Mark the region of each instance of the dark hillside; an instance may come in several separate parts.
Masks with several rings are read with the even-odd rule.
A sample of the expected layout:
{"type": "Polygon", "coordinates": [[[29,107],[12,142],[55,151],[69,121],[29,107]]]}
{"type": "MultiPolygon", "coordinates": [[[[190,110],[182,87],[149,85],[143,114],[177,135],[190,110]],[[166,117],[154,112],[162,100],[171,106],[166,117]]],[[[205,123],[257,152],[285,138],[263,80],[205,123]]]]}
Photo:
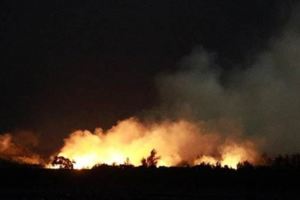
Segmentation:
{"type": "Polygon", "coordinates": [[[0,170],[1,184],[0,191],[1,195],[1,199],[239,199],[297,199],[299,196],[299,185],[300,171],[297,169],[284,169],[264,167],[252,168],[244,168],[237,170],[217,168],[211,168],[207,166],[202,166],[190,168],[145,168],[115,167],[103,166],[92,170],[53,170],[33,168],[8,168],[0,170]]]}

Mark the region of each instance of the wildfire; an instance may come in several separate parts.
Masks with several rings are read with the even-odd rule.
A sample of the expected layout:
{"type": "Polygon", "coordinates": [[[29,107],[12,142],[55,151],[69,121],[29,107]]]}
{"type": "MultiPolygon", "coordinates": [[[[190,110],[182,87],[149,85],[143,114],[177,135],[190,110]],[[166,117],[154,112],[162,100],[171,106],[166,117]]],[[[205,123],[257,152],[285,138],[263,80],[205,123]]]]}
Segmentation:
{"type": "Polygon", "coordinates": [[[130,163],[131,165],[138,166],[142,164],[142,159],[145,159],[154,148],[159,156],[157,160],[157,166],[175,166],[182,162],[186,162],[193,166],[202,163],[207,163],[213,165],[219,163],[223,166],[227,165],[229,167],[236,168],[238,163],[246,161],[255,163],[258,157],[254,143],[248,140],[242,140],[235,137],[224,136],[217,132],[211,131],[207,131],[203,125],[182,120],[174,122],[167,121],[159,123],[143,123],[134,118],[130,118],[120,122],[109,130],[96,129],[94,133],[87,131],[76,131],[63,141],[66,142],[58,154],[58,156],[66,158],[73,162],[73,168],[78,169],[86,168],[89,169],[98,164],[119,165],[126,163],[130,163]]]}
{"type": "Polygon", "coordinates": [[[182,163],[186,163],[191,166],[203,163],[215,165],[227,166],[231,168],[236,168],[238,163],[247,161],[253,164],[257,162],[259,157],[254,142],[241,136],[235,128],[229,128],[223,130],[213,129],[205,123],[193,122],[185,120],[171,121],[164,121],[157,123],[151,122],[142,122],[135,118],[130,118],[119,122],[109,130],[105,131],[99,128],[95,129],[93,133],[86,130],[79,130],[72,133],[64,140],[64,145],[59,152],[50,158],[50,162],[46,164],[41,158],[41,156],[33,152],[31,147],[39,144],[36,138],[33,134],[24,133],[17,135],[8,134],[0,135],[0,158],[11,160],[22,163],[43,165],[47,168],[89,169],[99,164],[116,165],[124,165],[122,164],[137,166],[143,165],[150,166],[176,166],[182,163]]]}
{"type": "Polygon", "coordinates": [[[257,153],[254,148],[253,143],[252,143],[248,141],[248,142],[245,143],[241,145],[242,144],[234,144],[236,143],[227,144],[221,148],[221,156],[219,159],[211,156],[207,156],[205,155],[195,160],[194,164],[198,165],[199,164],[203,163],[213,165],[217,165],[218,163],[222,166],[228,166],[228,167],[236,169],[238,164],[247,161],[253,163],[254,163],[258,160],[258,156],[257,153]]]}

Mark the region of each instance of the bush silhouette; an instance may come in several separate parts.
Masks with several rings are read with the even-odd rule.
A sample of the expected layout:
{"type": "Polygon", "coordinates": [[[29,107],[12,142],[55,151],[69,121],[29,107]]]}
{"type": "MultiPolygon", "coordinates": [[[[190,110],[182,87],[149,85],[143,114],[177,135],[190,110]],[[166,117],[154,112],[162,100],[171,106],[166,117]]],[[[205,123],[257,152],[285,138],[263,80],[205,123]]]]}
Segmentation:
{"type": "Polygon", "coordinates": [[[160,158],[160,156],[157,156],[157,151],[154,149],[152,149],[149,156],[146,158],[144,158],[141,160],[142,166],[147,167],[156,167],[157,165],[157,163],[160,158]]]}
{"type": "Polygon", "coordinates": [[[60,169],[73,169],[74,167],[74,165],[72,165],[76,162],[69,160],[71,159],[66,158],[62,156],[55,156],[54,159],[51,164],[54,166],[58,165],[60,169]]]}

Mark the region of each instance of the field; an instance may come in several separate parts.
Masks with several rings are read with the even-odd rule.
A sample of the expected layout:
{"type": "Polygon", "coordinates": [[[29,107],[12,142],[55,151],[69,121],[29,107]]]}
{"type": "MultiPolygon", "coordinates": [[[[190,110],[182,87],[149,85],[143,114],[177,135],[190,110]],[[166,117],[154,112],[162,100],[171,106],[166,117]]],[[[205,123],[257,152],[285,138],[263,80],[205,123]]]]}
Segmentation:
{"type": "Polygon", "coordinates": [[[1,184],[0,192],[1,194],[0,199],[167,199],[206,199],[208,200],[221,199],[239,200],[244,199],[299,199],[300,173],[299,169],[277,169],[265,167],[253,168],[248,168],[236,170],[220,168],[213,168],[205,166],[196,167],[166,168],[149,168],[115,167],[104,166],[91,170],[53,170],[28,167],[4,168],[0,170],[1,184]]]}

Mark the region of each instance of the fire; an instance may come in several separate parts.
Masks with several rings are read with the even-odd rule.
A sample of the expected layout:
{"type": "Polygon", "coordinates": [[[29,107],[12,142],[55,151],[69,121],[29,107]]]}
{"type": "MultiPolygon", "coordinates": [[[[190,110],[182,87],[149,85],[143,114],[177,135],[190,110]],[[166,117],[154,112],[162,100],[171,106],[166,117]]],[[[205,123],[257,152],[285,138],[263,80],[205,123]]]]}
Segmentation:
{"type": "Polygon", "coordinates": [[[255,162],[256,154],[256,153],[253,149],[253,144],[248,142],[242,146],[240,146],[236,144],[232,144],[225,146],[225,147],[222,151],[222,160],[221,164],[224,166],[227,165],[227,166],[232,168],[236,168],[238,163],[241,162],[249,161],[250,162],[255,162]]]}
{"type": "Polygon", "coordinates": [[[218,159],[214,157],[205,155],[195,160],[194,164],[198,165],[199,164],[203,163],[205,164],[216,165],[219,163],[222,167],[226,166],[230,168],[236,169],[238,164],[247,161],[253,163],[257,162],[258,158],[257,152],[256,152],[252,143],[248,141],[247,142],[241,145],[242,144],[237,144],[233,143],[227,144],[221,148],[220,153],[221,151],[221,157],[218,159]]]}
{"type": "Polygon", "coordinates": [[[82,131],[80,130],[76,131],[63,141],[66,142],[57,155],[67,158],[71,161],[74,161],[74,169],[81,169],[85,168],[89,169],[98,164],[118,165],[129,163],[135,166],[141,165],[141,160],[147,157],[152,150],[155,149],[159,157],[157,161],[157,166],[175,166],[182,162],[186,162],[192,165],[203,163],[215,165],[219,163],[223,166],[227,165],[228,167],[235,168],[239,162],[247,161],[255,163],[258,157],[254,143],[249,140],[239,138],[231,136],[225,136],[216,131],[208,131],[204,124],[194,123],[184,120],[174,121],[166,121],[159,123],[143,123],[133,117],[120,122],[109,130],[96,129],[93,133],[86,130],[82,131]]]}
{"type": "Polygon", "coordinates": [[[205,155],[195,160],[194,163],[196,165],[198,165],[202,163],[212,165],[216,165],[218,162],[219,161],[215,158],[211,156],[207,156],[205,155]]]}

